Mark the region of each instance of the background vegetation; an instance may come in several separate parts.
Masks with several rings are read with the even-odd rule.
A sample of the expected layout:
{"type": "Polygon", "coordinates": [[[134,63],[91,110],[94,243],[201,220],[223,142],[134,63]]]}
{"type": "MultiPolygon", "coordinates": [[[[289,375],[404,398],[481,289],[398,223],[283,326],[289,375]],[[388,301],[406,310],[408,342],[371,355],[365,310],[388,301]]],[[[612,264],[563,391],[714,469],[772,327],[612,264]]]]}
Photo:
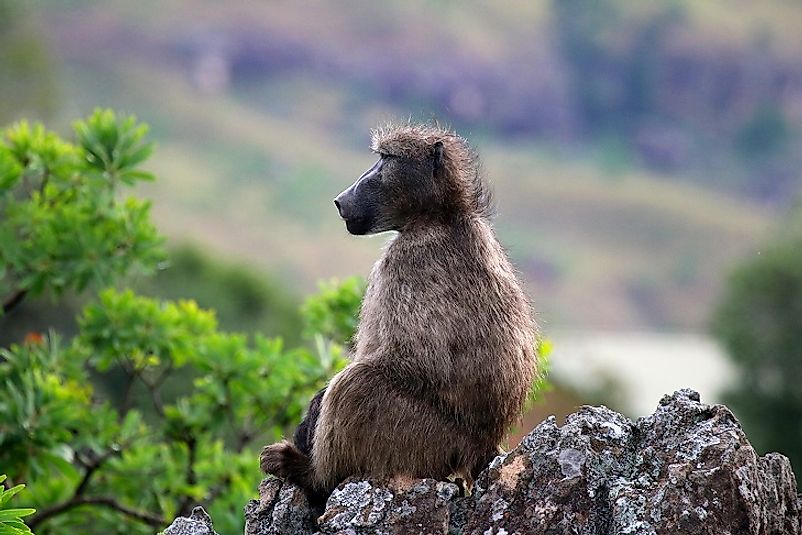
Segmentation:
{"type": "Polygon", "coordinates": [[[143,185],[143,194],[154,199],[154,218],[169,237],[186,238],[275,274],[283,286],[303,294],[314,290],[318,279],[368,272],[382,240],[351,240],[337,223],[330,199],[372,162],[367,147],[369,129],[390,118],[437,118],[458,128],[480,148],[499,204],[498,228],[551,329],[704,330],[729,264],[753,250],[799,189],[799,137],[800,45],[794,22],[802,23],[801,9],[783,0],[753,3],[670,1],[536,2],[502,7],[447,1],[311,3],[277,2],[261,5],[237,1],[221,4],[174,0],[156,10],[149,2],[40,2],[37,18],[57,52],[64,107],[72,118],[100,105],[135,112],[150,124],[160,148],[149,167],[167,180],[143,185]]]}
{"type": "Polygon", "coordinates": [[[788,222],[787,227],[767,244],[758,257],[745,262],[731,275],[729,286],[718,307],[714,319],[714,331],[726,346],[739,370],[738,381],[727,394],[726,400],[738,415],[757,448],[766,451],[780,451],[789,457],[797,474],[802,466],[802,219],[797,218],[788,222]]]}
{"type": "MultiPolygon", "coordinates": [[[[280,292],[245,270],[211,264],[196,252],[182,248],[175,256],[179,274],[164,266],[163,240],[149,220],[149,204],[123,192],[138,181],[154,179],[139,167],[150,156],[151,145],[145,141],[146,127],[132,118],[97,109],[87,120],[74,123],[76,143],[69,143],[40,125],[20,122],[4,132],[0,152],[0,277],[4,319],[11,317],[26,298],[46,294],[54,301],[67,291],[89,295],[78,317],[75,336],[66,339],[52,328],[45,333],[30,329],[21,341],[0,349],[0,466],[13,486],[0,498],[4,503],[26,483],[23,501],[38,510],[25,521],[39,533],[62,533],[70,529],[86,533],[151,533],[203,502],[224,532],[242,531],[241,505],[252,495],[260,478],[256,460],[261,446],[291,432],[308,400],[342,364],[342,349],[352,336],[361,295],[361,283],[350,279],[341,286],[330,284],[306,303],[308,345],[288,349],[281,338],[220,331],[214,312],[201,309],[195,301],[170,301],[136,295],[132,290],[117,288],[136,272],[165,271],[154,283],[138,285],[175,295],[198,286],[201,276],[220,284],[198,295],[221,304],[229,322],[245,329],[260,320],[269,325],[267,302],[277,325],[301,331],[299,320],[280,292]]],[[[10,531],[28,509],[0,511],[10,531]]]]}

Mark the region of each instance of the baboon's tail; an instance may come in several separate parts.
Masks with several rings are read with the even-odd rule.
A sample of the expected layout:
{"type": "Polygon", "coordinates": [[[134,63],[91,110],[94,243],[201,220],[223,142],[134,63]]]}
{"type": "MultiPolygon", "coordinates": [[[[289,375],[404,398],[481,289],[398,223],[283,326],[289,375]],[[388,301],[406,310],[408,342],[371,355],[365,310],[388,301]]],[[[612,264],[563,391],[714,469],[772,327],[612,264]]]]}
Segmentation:
{"type": "Polygon", "coordinates": [[[292,442],[285,440],[278,443],[266,446],[263,450],[260,457],[260,466],[263,472],[275,475],[285,479],[301,488],[307,496],[311,505],[318,507],[325,505],[326,495],[314,487],[312,475],[313,470],[310,458],[296,447],[292,442]]]}

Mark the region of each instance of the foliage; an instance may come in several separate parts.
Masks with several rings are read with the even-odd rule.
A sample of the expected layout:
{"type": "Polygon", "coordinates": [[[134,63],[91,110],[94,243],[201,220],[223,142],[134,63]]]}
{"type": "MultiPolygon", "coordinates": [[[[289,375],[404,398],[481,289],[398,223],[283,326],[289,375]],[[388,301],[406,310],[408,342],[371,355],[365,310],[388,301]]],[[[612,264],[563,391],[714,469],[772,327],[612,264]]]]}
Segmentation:
{"type": "MultiPolygon", "coordinates": [[[[281,339],[220,332],[214,312],[202,309],[193,301],[167,301],[136,295],[133,291],[109,288],[99,293],[79,314],[76,336],[69,340],[52,331],[45,335],[30,331],[23,342],[0,349],[0,464],[13,484],[27,483],[26,500],[38,510],[26,521],[40,533],[151,533],[200,502],[212,512],[221,531],[242,531],[241,504],[252,495],[260,477],[257,464],[258,448],[287,434],[314,393],[343,363],[341,344],[317,332],[315,348],[286,349],[281,339]]],[[[120,189],[151,177],[137,168],[151,153],[144,126],[108,111],[96,111],[88,120],[75,124],[77,143],[68,143],[40,126],[22,122],[8,130],[0,150],[0,244],[6,311],[15,310],[26,296],[47,292],[53,297],[127,280],[132,273],[152,271],[163,258],[161,239],[150,222],[147,202],[119,197],[120,189]]],[[[316,309],[310,323],[339,326],[353,324],[353,308],[316,309]]],[[[353,284],[327,288],[326,298],[334,303],[356,301],[353,284]]],[[[231,284],[244,297],[252,280],[241,272],[229,272],[231,284]]],[[[255,297],[259,307],[264,296],[255,297]]]]}
{"type": "Polygon", "coordinates": [[[789,457],[798,475],[802,469],[802,225],[794,225],[792,221],[787,232],[747,261],[734,272],[714,317],[714,332],[723,343],[739,372],[737,384],[729,391],[726,399],[740,419],[756,447],[763,451],[778,451],[789,457]]]}
{"type": "Polygon", "coordinates": [[[537,374],[530,388],[530,391],[525,410],[528,411],[532,404],[542,401],[545,394],[554,388],[548,380],[550,369],[550,357],[553,351],[553,344],[550,339],[542,337],[538,339],[536,357],[537,355],[537,374]]]}
{"type": "MultiPolygon", "coordinates": [[[[168,299],[194,299],[201,307],[215,310],[220,328],[244,333],[267,332],[281,337],[289,344],[297,343],[300,339],[302,324],[296,297],[265,274],[255,272],[251,267],[245,265],[222,263],[195,246],[185,244],[169,248],[166,261],[160,263],[155,273],[149,276],[131,276],[121,283],[146,296],[168,299]]],[[[45,332],[52,328],[64,336],[74,336],[77,331],[76,318],[89,298],[69,291],[56,301],[44,297],[27,299],[10,314],[0,317],[0,347],[21,342],[30,331],[45,332]]]]}
{"type": "MultiPolygon", "coordinates": [[[[33,514],[35,510],[30,508],[7,508],[8,503],[14,495],[20,492],[26,485],[20,484],[6,490],[4,486],[0,486],[0,535],[21,535],[30,534],[31,531],[21,518],[33,514]]],[[[3,473],[0,477],[0,485],[6,480],[7,476],[3,473]]]]}
{"type": "Polygon", "coordinates": [[[55,334],[4,350],[0,373],[4,401],[0,409],[4,432],[0,436],[0,463],[14,481],[28,481],[37,513],[29,522],[43,534],[92,525],[104,533],[150,532],[178,514],[186,514],[195,503],[205,503],[223,531],[240,530],[242,519],[238,506],[250,496],[260,477],[256,464],[258,446],[276,440],[298,421],[307,401],[326,378],[342,364],[340,348],[330,344],[324,356],[303,348],[285,350],[280,339],[257,337],[250,345],[243,335],[218,332],[214,315],[190,301],[164,302],[137,296],[130,291],[107,290],[100,294],[98,302],[87,307],[79,320],[79,335],[64,348],[55,334]],[[115,407],[93,389],[89,372],[102,373],[115,368],[123,372],[121,405],[115,407]],[[106,505],[103,509],[81,507],[85,502],[106,505]],[[120,514],[140,522],[120,523],[120,514]],[[51,513],[65,507],[70,514],[51,513]]]}
{"type": "Polygon", "coordinates": [[[350,345],[356,330],[362,295],[365,289],[365,281],[358,277],[350,277],[341,282],[335,281],[321,282],[319,286],[319,293],[307,299],[303,307],[303,312],[306,319],[305,335],[310,336],[318,334],[344,345],[350,345]]]}
{"type": "Polygon", "coordinates": [[[153,178],[137,167],[150,153],[151,145],[142,140],[147,130],[132,117],[117,117],[112,111],[97,111],[86,120],[75,123],[78,144],[68,143],[39,124],[32,125],[23,120],[7,130],[0,146],[0,295],[4,295],[3,312],[11,309],[22,296],[40,294],[49,290],[55,297],[70,289],[81,291],[91,282],[104,286],[131,271],[151,271],[162,258],[161,239],[149,219],[149,203],[133,198],[119,198],[119,188],[153,178]]]}
{"type": "Polygon", "coordinates": [[[295,296],[275,282],[245,265],[225,264],[208,257],[201,249],[187,244],[170,249],[167,264],[153,276],[136,282],[134,286],[138,291],[146,295],[170,299],[193,298],[200,306],[214,309],[222,329],[234,329],[240,332],[267,332],[281,335],[286,342],[298,342],[302,324],[295,296]]]}

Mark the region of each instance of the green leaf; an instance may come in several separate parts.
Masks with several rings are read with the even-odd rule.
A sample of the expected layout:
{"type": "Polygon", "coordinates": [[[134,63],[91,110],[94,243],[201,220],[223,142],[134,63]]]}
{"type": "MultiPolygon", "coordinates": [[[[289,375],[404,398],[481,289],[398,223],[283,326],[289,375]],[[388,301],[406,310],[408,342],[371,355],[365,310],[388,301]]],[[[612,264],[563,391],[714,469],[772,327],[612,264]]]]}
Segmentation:
{"type": "Polygon", "coordinates": [[[0,146],[0,196],[14,187],[19,180],[22,174],[22,168],[19,164],[13,157],[9,150],[4,147],[0,146]]]}
{"type": "MultiPolygon", "coordinates": [[[[0,534],[19,535],[32,533],[20,518],[33,514],[36,510],[32,508],[22,508],[6,509],[4,508],[11,498],[22,490],[26,486],[21,484],[9,489],[0,491],[0,534]]],[[[6,480],[6,474],[0,475],[0,483],[6,480]]]]}
{"type": "Polygon", "coordinates": [[[20,484],[15,486],[0,493],[0,506],[3,506],[10,501],[11,498],[25,488],[25,484],[20,484]]]}
{"type": "Polygon", "coordinates": [[[0,510],[0,522],[12,520],[33,514],[36,510],[32,508],[20,508],[14,509],[0,510]]]}

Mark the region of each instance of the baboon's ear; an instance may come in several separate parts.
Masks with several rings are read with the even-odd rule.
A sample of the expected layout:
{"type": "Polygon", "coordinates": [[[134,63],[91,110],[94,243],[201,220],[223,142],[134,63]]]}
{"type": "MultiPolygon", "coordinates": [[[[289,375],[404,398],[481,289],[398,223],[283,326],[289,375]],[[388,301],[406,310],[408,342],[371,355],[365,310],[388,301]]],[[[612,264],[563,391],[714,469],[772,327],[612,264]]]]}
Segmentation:
{"type": "Polygon", "coordinates": [[[433,168],[435,172],[442,166],[443,160],[443,144],[441,141],[437,141],[433,147],[433,168]]]}

